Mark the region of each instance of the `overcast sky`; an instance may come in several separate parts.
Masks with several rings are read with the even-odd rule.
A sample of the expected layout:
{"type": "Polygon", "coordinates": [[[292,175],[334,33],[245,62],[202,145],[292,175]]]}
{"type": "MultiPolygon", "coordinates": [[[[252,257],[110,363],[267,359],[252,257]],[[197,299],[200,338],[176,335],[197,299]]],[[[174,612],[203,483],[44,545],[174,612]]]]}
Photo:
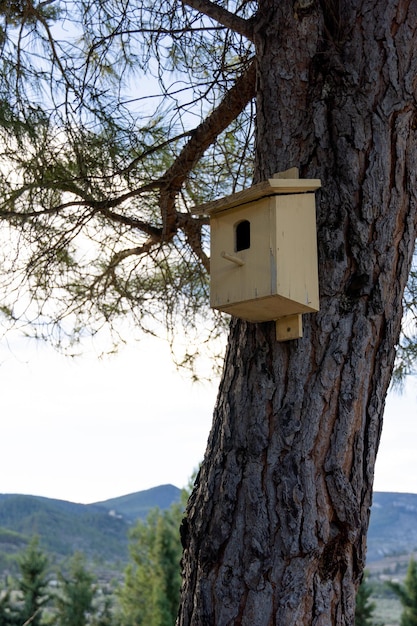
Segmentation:
{"type": "MultiPolygon", "coordinates": [[[[98,501],[168,483],[183,487],[203,457],[217,392],[218,380],[214,379],[212,383],[194,384],[174,369],[166,343],[155,339],[144,340],[123,350],[115,357],[100,361],[94,352],[74,361],[58,354],[50,346],[16,338],[12,343],[0,342],[0,382],[2,410],[0,448],[0,493],[25,493],[86,503],[98,501]]],[[[403,395],[389,393],[381,446],[376,467],[375,489],[379,491],[397,491],[417,493],[417,388],[416,381],[411,379],[403,395]]]]}

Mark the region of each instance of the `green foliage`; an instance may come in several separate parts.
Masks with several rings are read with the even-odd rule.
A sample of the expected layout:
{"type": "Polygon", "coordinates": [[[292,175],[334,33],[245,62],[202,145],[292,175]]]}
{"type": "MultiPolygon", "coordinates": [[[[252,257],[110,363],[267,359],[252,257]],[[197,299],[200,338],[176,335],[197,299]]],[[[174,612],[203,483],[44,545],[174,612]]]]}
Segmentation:
{"type": "Polygon", "coordinates": [[[403,585],[392,582],[388,583],[389,587],[394,591],[399,598],[403,607],[403,611],[401,617],[401,626],[417,626],[417,562],[412,558],[409,563],[405,580],[403,585]]]}
{"type": "Polygon", "coordinates": [[[405,380],[408,375],[415,375],[417,371],[416,367],[417,359],[417,336],[416,332],[417,314],[417,250],[416,248],[407,286],[404,293],[404,314],[402,324],[402,331],[399,343],[397,347],[396,361],[393,375],[392,384],[394,388],[402,390],[405,380]]]}
{"type": "Polygon", "coordinates": [[[109,515],[107,510],[93,505],[83,505],[45,498],[21,495],[9,495],[0,497],[0,543],[11,552],[15,553],[34,534],[39,535],[42,547],[60,560],[72,554],[74,545],[89,558],[99,556],[111,563],[120,558],[123,562],[127,562],[127,531],[129,526],[126,520],[109,515]]]}
{"type": "Polygon", "coordinates": [[[34,626],[40,626],[42,619],[42,609],[49,600],[48,583],[48,559],[40,549],[38,538],[34,538],[30,543],[28,547],[19,559],[19,564],[21,576],[18,582],[17,587],[20,592],[22,600],[22,606],[20,612],[20,619],[23,624],[30,621],[30,624],[34,626]]]}
{"type": "MultiPolygon", "coordinates": [[[[222,115],[208,135],[201,121],[219,107],[237,79],[250,66],[253,50],[250,41],[183,7],[182,3],[130,0],[126,3],[76,0],[71,3],[0,1],[0,222],[3,253],[0,257],[0,309],[9,322],[74,353],[77,342],[105,327],[111,330],[108,349],[135,330],[153,333],[167,330],[172,343],[180,320],[190,337],[223,334],[224,325],[216,315],[208,332],[208,240],[207,217],[191,215],[190,208],[204,200],[236,190],[252,180],[253,112],[249,95],[236,110],[235,118],[223,123],[222,115]],[[127,316],[133,323],[127,329],[119,320],[127,316]]],[[[249,17],[255,10],[256,2],[243,2],[241,7],[232,6],[240,16],[249,17]]],[[[184,362],[194,361],[187,352],[184,362]]]]}
{"type": "Polygon", "coordinates": [[[374,622],[373,617],[376,604],[370,600],[372,590],[367,581],[367,575],[365,572],[365,575],[358,590],[356,598],[355,623],[355,626],[374,626],[374,622]]]}
{"type": "Polygon", "coordinates": [[[126,568],[124,584],[119,593],[119,598],[121,609],[121,626],[172,626],[175,622],[178,609],[181,580],[180,573],[181,546],[179,535],[179,528],[182,516],[182,505],[172,505],[170,509],[162,512],[156,509],[149,514],[145,522],[140,521],[132,531],[130,537],[130,552],[133,563],[126,568]]]}
{"type": "Polygon", "coordinates": [[[91,626],[118,626],[119,623],[114,614],[113,607],[113,599],[110,595],[106,595],[102,604],[100,607],[96,607],[92,616],[91,622],[91,626]]]}
{"type": "Polygon", "coordinates": [[[76,553],[70,562],[68,573],[58,572],[58,588],[53,591],[48,582],[48,559],[39,548],[36,537],[18,557],[20,575],[15,579],[7,578],[5,588],[0,588],[0,626],[28,626],[32,624],[38,626],[119,626],[113,611],[113,594],[106,588],[99,595],[94,576],[85,568],[85,557],[76,553]]]}
{"type": "Polygon", "coordinates": [[[89,622],[89,617],[93,609],[93,600],[95,592],[93,585],[94,578],[87,570],[85,566],[85,559],[80,553],[76,553],[70,562],[69,573],[66,575],[60,573],[58,577],[60,584],[60,589],[56,598],[57,620],[58,626],[86,626],[89,622]]]}
{"type": "Polygon", "coordinates": [[[11,601],[11,594],[9,590],[0,589],[0,626],[20,626],[21,622],[19,615],[11,601]]]}
{"type": "Polygon", "coordinates": [[[34,496],[0,494],[0,575],[18,574],[17,556],[28,543],[33,535],[39,536],[40,544],[51,562],[59,566],[73,554],[74,546],[85,555],[89,563],[95,563],[94,572],[101,576],[112,577],[123,572],[128,561],[128,531],[138,518],[145,519],[149,511],[155,507],[168,508],[173,501],[178,502],[180,495],[180,490],[170,484],[161,486],[95,504],[85,505],[34,496]]]}
{"type": "Polygon", "coordinates": [[[48,559],[39,548],[39,541],[34,537],[25,550],[19,556],[18,560],[20,575],[16,580],[8,580],[8,588],[0,591],[0,626],[21,626],[25,624],[31,624],[39,626],[43,623],[43,610],[50,599],[48,588],[48,559]]]}

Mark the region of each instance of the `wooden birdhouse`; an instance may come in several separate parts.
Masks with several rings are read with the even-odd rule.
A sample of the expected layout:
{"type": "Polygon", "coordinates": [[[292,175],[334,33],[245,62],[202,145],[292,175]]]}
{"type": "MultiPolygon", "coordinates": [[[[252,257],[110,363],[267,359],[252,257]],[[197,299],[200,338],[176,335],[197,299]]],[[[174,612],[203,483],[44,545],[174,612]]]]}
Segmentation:
{"type": "Polygon", "coordinates": [[[301,314],[319,310],[315,199],[314,191],[322,185],[319,180],[298,179],[298,169],[294,168],[243,191],[198,207],[195,212],[210,215],[211,256],[210,265],[210,304],[214,308],[252,322],[277,320],[277,340],[286,340],[302,336],[301,314]]]}

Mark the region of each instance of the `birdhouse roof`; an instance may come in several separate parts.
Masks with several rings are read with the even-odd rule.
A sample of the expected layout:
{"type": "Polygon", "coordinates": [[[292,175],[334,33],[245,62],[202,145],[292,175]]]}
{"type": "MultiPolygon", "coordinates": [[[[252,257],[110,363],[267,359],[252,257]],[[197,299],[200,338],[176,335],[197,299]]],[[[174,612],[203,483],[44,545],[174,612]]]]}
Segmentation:
{"type": "Polygon", "coordinates": [[[321,187],[321,182],[319,179],[279,178],[273,178],[254,185],[247,189],[216,200],[199,205],[193,208],[192,213],[198,215],[209,215],[237,207],[260,199],[265,197],[283,194],[290,194],[312,192],[321,187]]]}

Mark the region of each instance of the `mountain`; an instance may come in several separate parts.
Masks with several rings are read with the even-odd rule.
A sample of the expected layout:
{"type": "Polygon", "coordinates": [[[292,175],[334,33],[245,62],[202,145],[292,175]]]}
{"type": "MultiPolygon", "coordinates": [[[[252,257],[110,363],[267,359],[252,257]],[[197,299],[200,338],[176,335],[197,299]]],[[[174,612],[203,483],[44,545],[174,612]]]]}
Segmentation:
{"type": "Polygon", "coordinates": [[[394,556],[402,554],[410,554],[417,549],[417,494],[381,492],[374,492],[367,543],[367,562],[377,561],[387,556],[394,556]]]}
{"type": "MultiPolygon", "coordinates": [[[[86,505],[29,495],[0,494],[0,575],[16,570],[15,557],[27,544],[33,535],[39,535],[41,548],[47,553],[52,563],[61,563],[76,551],[83,552],[96,572],[103,576],[120,575],[128,561],[128,532],[137,519],[144,519],[151,508],[167,509],[172,503],[180,501],[181,490],[171,485],[162,485],[151,489],[86,505]]],[[[389,556],[408,555],[417,550],[417,495],[409,494],[374,492],[368,539],[367,564],[376,563],[389,556]]]]}
{"type": "Polygon", "coordinates": [[[0,574],[15,569],[15,556],[25,547],[32,536],[38,535],[42,549],[50,556],[51,562],[61,562],[77,551],[84,553],[88,560],[100,565],[100,570],[107,573],[113,570],[122,571],[128,559],[128,532],[133,523],[139,518],[143,519],[152,508],[158,507],[162,509],[169,507],[171,503],[180,499],[181,490],[171,485],[162,486],[98,503],[84,505],[61,500],[29,495],[9,494],[0,494],[0,574]]]}
{"type": "MultiPolygon", "coordinates": [[[[33,496],[17,495],[0,495],[0,528],[14,531],[23,538],[38,535],[44,548],[60,556],[66,556],[76,551],[83,551],[89,558],[101,553],[107,559],[118,558],[121,554],[126,558],[127,550],[127,521],[109,515],[107,510],[96,506],[76,504],[69,502],[33,496]]],[[[4,540],[6,544],[10,541],[6,533],[4,540]]]]}
{"type": "Polygon", "coordinates": [[[116,515],[121,515],[126,519],[133,521],[145,518],[151,508],[157,507],[163,510],[168,508],[174,503],[180,502],[181,490],[172,485],[168,484],[149,489],[100,502],[94,503],[94,506],[104,507],[116,515]]]}

